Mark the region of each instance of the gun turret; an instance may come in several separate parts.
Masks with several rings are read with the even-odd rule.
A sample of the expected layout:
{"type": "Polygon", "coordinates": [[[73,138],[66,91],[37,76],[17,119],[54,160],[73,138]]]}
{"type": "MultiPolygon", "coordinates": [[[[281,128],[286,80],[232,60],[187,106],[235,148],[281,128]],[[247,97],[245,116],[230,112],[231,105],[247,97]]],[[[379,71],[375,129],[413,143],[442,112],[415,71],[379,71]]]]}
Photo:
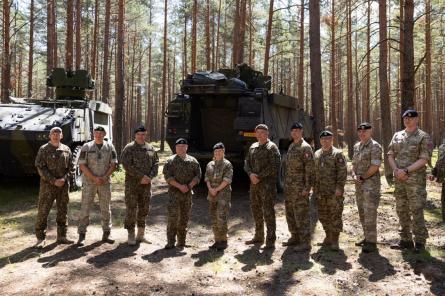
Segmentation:
{"type": "Polygon", "coordinates": [[[50,74],[47,79],[47,87],[56,87],[56,100],[67,99],[73,100],[77,99],[81,99],[83,100],[87,99],[87,91],[92,91],[95,87],[95,81],[92,79],[90,74],[86,70],[66,71],[62,68],[54,68],[50,74]]]}

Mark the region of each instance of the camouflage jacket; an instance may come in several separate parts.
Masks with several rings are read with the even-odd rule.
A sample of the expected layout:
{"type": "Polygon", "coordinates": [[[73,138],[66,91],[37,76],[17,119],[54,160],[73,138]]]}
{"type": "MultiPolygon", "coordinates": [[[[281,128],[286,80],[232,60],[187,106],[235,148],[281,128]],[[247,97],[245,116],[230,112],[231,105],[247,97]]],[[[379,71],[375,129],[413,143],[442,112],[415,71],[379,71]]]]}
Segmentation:
{"type": "MultiPolygon", "coordinates": [[[[382,160],[382,148],[380,144],[371,138],[365,143],[358,142],[354,146],[354,151],[352,163],[353,167],[353,170],[356,175],[364,175],[368,170],[371,165],[381,166],[382,160]]],[[[378,170],[374,175],[368,179],[380,184],[380,173],[378,170]]]]}
{"type": "MultiPolygon", "coordinates": [[[[105,141],[100,149],[96,144],[94,140],[83,145],[81,151],[78,162],[79,165],[82,164],[86,165],[93,175],[99,177],[104,176],[109,169],[111,165],[117,163],[117,156],[116,151],[112,143],[105,141]]],[[[83,174],[83,181],[87,184],[92,184],[95,183],[84,175],[83,174]]],[[[109,183],[112,177],[108,177],[108,181],[109,183]]]]}
{"type": "Polygon", "coordinates": [[[231,186],[233,175],[233,168],[232,164],[225,158],[219,161],[212,161],[208,163],[206,167],[205,178],[205,182],[209,181],[211,186],[214,188],[219,186],[223,181],[229,182],[229,185],[224,188],[221,192],[231,192],[231,186]]]}
{"type": "Polygon", "coordinates": [[[36,156],[35,165],[42,180],[45,182],[53,184],[56,179],[63,178],[68,181],[69,177],[73,170],[72,155],[70,148],[64,144],[60,143],[59,147],[56,147],[49,143],[48,143],[41,146],[36,156]]]}
{"type": "MultiPolygon", "coordinates": [[[[190,183],[194,178],[199,182],[201,178],[201,169],[198,161],[193,157],[187,154],[184,159],[176,154],[174,154],[168,158],[165,165],[164,164],[163,173],[164,177],[167,183],[171,180],[175,180],[179,183],[185,185],[190,183]]],[[[178,189],[170,185],[170,189],[179,191],[178,189]]]]}
{"type": "Polygon", "coordinates": [[[275,181],[276,180],[281,160],[280,154],[277,145],[271,141],[269,139],[265,144],[261,145],[257,142],[253,143],[250,147],[246,156],[244,168],[245,172],[249,175],[253,173],[258,175],[260,182],[263,180],[275,181]]]}
{"type": "Polygon", "coordinates": [[[335,194],[335,190],[339,190],[343,192],[345,184],[347,177],[347,163],[345,157],[340,149],[333,147],[329,151],[324,151],[321,149],[317,150],[314,157],[315,161],[315,179],[314,192],[319,194],[326,195],[331,195],[335,194]]]}
{"type": "MultiPolygon", "coordinates": [[[[420,159],[424,159],[430,161],[432,153],[433,144],[432,143],[429,135],[423,131],[418,128],[415,132],[409,133],[404,130],[395,133],[389,145],[389,149],[388,154],[392,154],[394,156],[397,167],[402,169],[407,167],[414,163],[420,159]]],[[[413,173],[413,175],[420,174],[424,174],[426,171],[426,165],[424,168],[420,169],[413,173]]]]}
{"type": "Polygon", "coordinates": [[[440,183],[444,182],[445,176],[445,143],[441,145],[440,144],[438,151],[438,158],[432,173],[437,178],[437,182],[441,182],[440,183]]]}
{"type": "Polygon", "coordinates": [[[289,147],[286,155],[284,160],[285,182],[285,189],[288,187],[298,187],[303,189],[309,191],[313,185],[314,179],[314,161],[312,147],[302,138],[301,141],[297,143],[291,143],[289,147]]]}
{"type": "Polygon", "coordinates": [[[121,161],[125,169],[126,173],[126,180],[139,181],[145,175],[152,179],[156,177],[158,173],[159,158],[156,152],[152,146],[148,143],[141,145],[133,141],[125,146],[122,152],[121,161]]]}

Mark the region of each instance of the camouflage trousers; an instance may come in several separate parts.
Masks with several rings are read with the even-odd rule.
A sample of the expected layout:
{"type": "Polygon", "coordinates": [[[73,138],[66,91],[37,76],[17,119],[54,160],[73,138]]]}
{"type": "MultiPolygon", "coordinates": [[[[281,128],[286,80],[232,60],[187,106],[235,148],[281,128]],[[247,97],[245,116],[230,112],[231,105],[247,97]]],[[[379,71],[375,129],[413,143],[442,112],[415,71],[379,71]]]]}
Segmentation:
{"type": "Polygon", "coordinates": [[[362,225],[365,241],[372,243],[377,243],[377,210],[379,205],[380,199],[380,184],[373,182],[375,180],[370,180],[363,183],[355,185],[356,193],[356,201],[359,214],[360,221],[362,225]]]}
{"type": "Polygon", "coordinates": [[[41,180],[40,185],[38,204],[38,210],[35,227],[35,232],[37,239],[45,239],[46,235],[47,222],[50,211],[55,200],[56,201],[57,211],[56,221],[57,225],[57,236],[62,237],[66,236],[67,228],[67,209],[69,201],[69,197],[68,193],[69,187],[67,181],[63,187],[58,187],[47,182],[41,180]]]}
{"type": "Polygon", "coordinates": [[[284,196],[285,198],[285,205],[286,219],[288,226],[289,231],[293,237],[297,238],[301,242],[310,242],[310,227],[309,204],[309,197],[303,197],[300,193],[304,190],[301,188],[293,188],[289,186],[285,186],[284,196]]]}
{"type": "Polygon", "coordinates": [[[231,195],[230,191],[228,192],[221,192],[214,198],[209,196],[209,209],[211,220],[212,228],[214,236],[215,242],[220,241],[227,241],[228,225],[228,217],[231,205],[230,200],[231,202],[231,195]]]}
{"type": "Polygon", "coordinates": [[[82,190],[81,207],[79,219],[78,233],[86,233],[90,221],[89,217],[91,208],[92,208],[96,194],[98,195],[101,215],[101,222],[103,231],[110,231],[112,226],[111,221],[111,208],[110,204],[111,198],[111,183],[102,185],[88,184],[84,184],[82,190]]]}
{"type": "Polygon", "coordinates": [[[168,212],[167,231],[167,239],[169,243],[175,243],[177,238],[179,243],[185,243],[186,236],[187,232],[187,228],[191,213],[192,203],[192,192],[183,193],[176,189],[169,188],[169,200],[167,208],[168,212]]]}
{"type": "Polygon", "coordinates": [[[135,228],[135,224],[138,227],[145,227],[146,223],[146,219],[149,212],[150,201],[151,195],[151,185],[142,185],[137,182],[131,181],[133,182],[125,182],[125,194],[126,214],[124,224],[124,229],[131,230],[135,228]]]}
{"type": "Polygon", "coordinates": [[[416,176],[410,176],[406,182],[401,182],[396,180],[394,195],[396,199],[396,209],[401,228],[400,233],[401,240],[408,241],[412,240],[412,234],[414,234],[416,242],[425,243],[428,236],[428,232],[425,223],[423,210],[425,206],[427,196],[426,187],[426,178],[423,174],[422,177],[414,178],[416,176]]]}
{"type": "Polygon", "coordinates": [[[264,222],[266,223],[267,231],[267,240],[272,241],[276,241],[276,222],[274,206],[276,198],[276,186],[274,178],[273,180],[263,180],[259,183],[255,185],[250,184],[250,192],[251,210],[255,223],[255,237],[259,238],[264,239],[264,222]]]}
{"type": "Polygon", "coordinates": [[[340,233],[343,229],[342,215],[344,203],[344,196],[338,197],[334,195],[317,195],[317,208],[319,219],[326,233],[340,233]]]}

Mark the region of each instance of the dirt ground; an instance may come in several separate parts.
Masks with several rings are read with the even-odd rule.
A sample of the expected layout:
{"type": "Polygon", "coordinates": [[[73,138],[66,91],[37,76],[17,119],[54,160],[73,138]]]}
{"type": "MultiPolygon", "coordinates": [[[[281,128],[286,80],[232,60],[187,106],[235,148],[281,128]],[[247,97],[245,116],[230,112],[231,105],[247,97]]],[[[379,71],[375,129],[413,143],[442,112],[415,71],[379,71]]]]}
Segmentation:
{"type": "MultiPolygon", "coordinates": [[[[234,185],[229,227],[229,248],[223,252],[210,250],[208,246],[213,243],[205,189],[198,188],[194,197],[192,214],[187,241],[190,246],[182,250],[163,250],[166,240],[166,221],[167,189],[162,177],[158,177],[154,182],[147,232],[151,244],[143,244],[131,247],[126,244],[126,232],[122,227],[125,210],[123,196],[122,175],[115,178],[112,202],[114,244],[101,244],[100,218],[97,204],[92,213],[85,246],[55,244],[55,212],[51,211],[48,235],[48,245],[42,250],[36,250],[31,247],[35,240],[33,235],[38,183],[22,184],[3,182],[0,195],[14,195],[13,199],[0,199],[0,290],[2,295],[445,295],[445,226],[440,219],[439,202],[440,188],[432,183],[428,184],[429,199],[425,215],[430,235],[426,252],[418,255],[390,249],[388,245],[398,240],[398,226],[392,189],[384,185],[378,215],[378,229],[379,253],[364,254],[353,244],[361,238],[362,232],[353,195],[353,184],[349,180],[346,187],[344,218],[344,231],[340,237],[342,252],[333,252],[314,245],[323,240],[323,233],[320,223],[316,223],[316,212],[312,211],[313,229],[312,251],[305,253],[296,253],[290,248],[282,247],[281,243],[289,237],[285,220],[283,197],[279,196],[276,204],[277,222],[277,244],[274,250],[265,250],[260,247],[245,246],[244,241],[253,235],[253,222],[250,212],[247,188],[244,180],[234,185]]],[[[77,239],[77,220],[80,208],[80,192],[71,193],[69,212],[69,238],[77,239]]]]}

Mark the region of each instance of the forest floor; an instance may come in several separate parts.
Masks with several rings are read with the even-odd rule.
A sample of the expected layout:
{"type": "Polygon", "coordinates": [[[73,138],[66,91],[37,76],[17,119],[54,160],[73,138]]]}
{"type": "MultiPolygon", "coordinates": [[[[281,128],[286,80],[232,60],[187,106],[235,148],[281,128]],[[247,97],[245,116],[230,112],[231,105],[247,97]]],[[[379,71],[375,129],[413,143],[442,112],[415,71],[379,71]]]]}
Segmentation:
{"type": "MultiPolygon", "coordinates": [[[[275,250],[266,250],[261,247],[246,246],[243,242],[253,236],[253,220],[250,214],[247,179],[234,183],[229,226],[229,247],[224,252],[211,250],[207,247],[213,242],[205,188],[197,188],[193,201],[193,207],[187,240],[189,247],[183,249],[163,250],[166,240],[166,222],[167,188],[162,177],[155,178],[153,186],[153,194],[146,233],[152,244],[141,244],[133,247],[126,245],[126,232],[122,227],[125,211],[122,172],[114,177],[112,203],[114,244],[104,244],[100,242],[102,232],[97,204],[92,212],[85,246],[69,245],[56,245],[55,210],[51,212],[47,239],[49,244],[40,251],[33,248],[38,183],[35,179],[23,184],[17,180],[3,180],[0,185],[0,289],[2,295],[251,295],[445,295],[445,225],[440,218],[440,186],[428,182],[428,201],[425,215],[430,235],[426,253],[417,254],[390,249],[389,245],[398,240],[398,221],[396,216],[393,189],[384,182],[381,201],[378,211],[378,253],[365,254],[353,244],[363,237],[354,198],[354,187],[351,181],[347,182],[345,195],[344,230],[340,238],[341,252],[333,252],[314,245],[325,237],[320,223],[316,222],[316,212],[312,211],[313,230],[312,251],[305,253],[298,253],[281,245],[289,236],[285,219],[283,196],[279,195],[276,205],[277,227],[277,241],[275,250]]],[[[80,191],[70,194],[68,237],[77,241],[77,223],[80,207],[80,191]]]]}

